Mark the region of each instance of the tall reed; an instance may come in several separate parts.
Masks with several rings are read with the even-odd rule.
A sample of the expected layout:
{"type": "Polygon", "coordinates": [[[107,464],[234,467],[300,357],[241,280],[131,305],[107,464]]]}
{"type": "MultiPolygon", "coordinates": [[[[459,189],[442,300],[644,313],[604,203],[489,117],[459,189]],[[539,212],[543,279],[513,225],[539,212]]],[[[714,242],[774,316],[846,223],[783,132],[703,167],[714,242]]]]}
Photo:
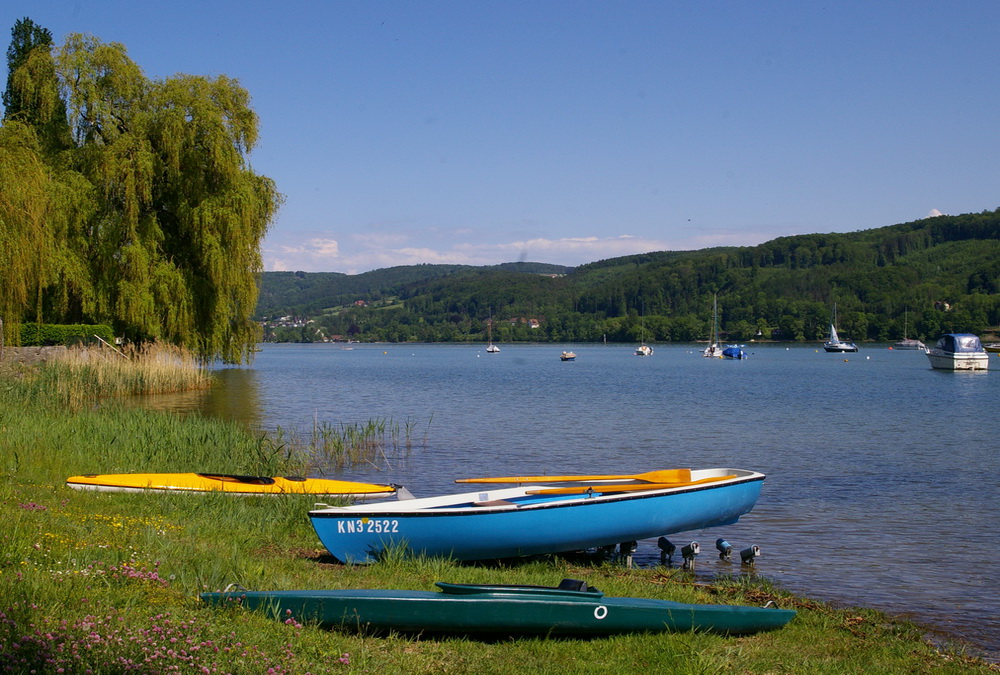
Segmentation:
{"type": "Polygon", "coordinates": [[[308,438],[279,426],[269,437],[276,448],[285,448],[287,453],[307,457],[314,463],[323,467],[339,469],[349,465],[368,464],[378,467],[391,467],[393,462],[406,460],[412,449],[415,423],[409,420],[402,424],[390,418],[378,417],[362,423],[346,423],[334,424],[330,422],[315,420],[308,438]]]}
{"type": "Polygon", "coordinates": [[[137,409],[111,402],[100,406],[86,406],[74,411],[40,397],[33,398],[23,393],[31,386],[17,381],[0,381],[0,475],[6,472],[19,473],[27,465],[53,483],[60,484],[70,475],[89,473],[152,472],[213,472],[258,475],[290,475],[306,473],[311,467],[311,458],[267,434],[251,431],[238,422],[137,409]]]}
{"type": "Polygon", "coordinates": [[[74,347],[56,356],[25,376],[25,381],[50,396],[55,396],[61,405],[74,409],[98,399],[146,394],[168,393],[209,388],[212,382],[210,374],[192,354],[180,348],[159,343],[151,343],[119,350],[107,347],[74,347]]]}

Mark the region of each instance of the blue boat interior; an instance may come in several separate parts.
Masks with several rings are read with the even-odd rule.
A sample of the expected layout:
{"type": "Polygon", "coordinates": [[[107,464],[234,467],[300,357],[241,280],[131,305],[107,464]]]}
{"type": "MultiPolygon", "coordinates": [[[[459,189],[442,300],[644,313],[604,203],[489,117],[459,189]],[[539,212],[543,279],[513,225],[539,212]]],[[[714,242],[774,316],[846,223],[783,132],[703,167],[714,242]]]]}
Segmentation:
{"type": "MultiPolygon", "coordinates": [[[[486,499],[475,501],[452,503],[434,507],[431,509],[447,509],[480,507],[501,506],[510,505],[519,506],[564,500],[578,499],[584,496],[584,494],[570,494],[566,495],[527,495],[509,498],[510,499],[498,499],[494,500],[486,499]]],[[[596,490],[593,494],[600,494],[596,490]]],[[[487,495],[485,492],[482,496],[487,495]]]]}

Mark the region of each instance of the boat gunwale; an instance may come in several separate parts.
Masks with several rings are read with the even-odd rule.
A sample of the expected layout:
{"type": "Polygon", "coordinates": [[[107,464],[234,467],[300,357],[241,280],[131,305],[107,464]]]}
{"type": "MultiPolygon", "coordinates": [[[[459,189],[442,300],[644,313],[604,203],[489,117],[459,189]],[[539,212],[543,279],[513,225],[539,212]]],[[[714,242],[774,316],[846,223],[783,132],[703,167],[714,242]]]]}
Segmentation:
{"type": "MultiPolygon", "coordinates": [[[[709,484],[662,488],[645,491],[638,490],[634,493],[605,494],[594,497],[582,496],[569,499],[565,498],[542,501],[521,505],[515,503],[485,506],[473,506],[463,500],[462,505],[420,508],[405,510],[383,510],[378,507],[395,507],[413,500],[401,502],[384,502],[343,507],[330,507],[308,511],[310,518],[353,518],[370,516],[378,518],[393,517],[441,517],[497,515],[540,510],[602,505],[714,490],[764,480],[767,475],[757,472],[751,474],[709,484]]],[[[535,489],[549,486],[533,485],[535,489]]],[[[519,488],[505,488],[506,492],[519,488]]],[[[494,499],[503,499],[497,494],[494,499]]],[[[462,496],[477,493],[463,493],[462,496]]]]}

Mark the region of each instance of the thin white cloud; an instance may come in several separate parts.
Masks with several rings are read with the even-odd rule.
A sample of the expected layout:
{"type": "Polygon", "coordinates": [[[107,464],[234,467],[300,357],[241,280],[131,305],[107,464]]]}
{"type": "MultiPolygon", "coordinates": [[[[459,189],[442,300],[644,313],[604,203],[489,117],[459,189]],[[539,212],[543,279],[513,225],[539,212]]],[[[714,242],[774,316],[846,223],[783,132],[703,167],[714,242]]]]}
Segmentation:
{"type": "Polygon", "coordinates": [[[410,239],[407,234],[399,232],[367,232],[363,233],[355,233],[351,235],[351,241],[361,246],[372,247],[383,247],[398,246],[403,244],[410,239]]]}
{"type": "Polygon", "coordinates": [[[265,269],[276,271],[293,269],[312,272],[333,271],[351,274],[388,267],[422,264],[454,264],[480,266],[519,261],[538,262],[574,266],[605,259],[657,251],[697,249],[716,246],[754,245],[772,238],[776,234],[708,231],[701,230],[688,237],[668,241],[628,235],[551,238],[540,237],[495,243],[470,243],[450,238],[430,237],[433,245],[405,246],[414,236],[398,233],[374,233],[351,235],[349,247],[343,248],[335,239],[313,238],[299,244],[284,244],[272,255],[265,252],[265,269]]]}
{"type": "Polygon", "coordinates": [[[495,262],[509,262],[513,260],[522,260],[536,262],[548,262],[572,266],[605,258],[628,255],[656,250],[664,250],[668,247],[666,242],[641,238],[629,235],[622,235],[611,237],[601,237],[593,236],[550,239],[541,237],[493,245],[470,245],[462,248],[477,252],[481,256],[504,259],[495,262]]]}
{"type": "Polygon", "coordinates": [[[611,237],[571,237],[555,239],[539,238],[490,244],[471,244],[458,241],[443,241],[441,246],[398,246],[409,237],[387,234],[353,235],[350,250],[342,250],[335,240],[312,239],[300,244],[283,244],[272,254],[265,250],[265,268],[269,270],[338,271],[350,273],[394,266],[421,264],[456,264],[481,266],[517,261],[544,262],[573,266],[597,260],[669,248],[666,243],[627,235],[611,237]]]}
{"type": "Polygon", "coordinates": [[[284,243],[278,244],[272,248],[267,246],[266,241],[262,252],[265,270],[272,271],[288,271],[292,270],[311,271],[325,271],[331,268],[340,256],[340,246],[337,240],[329,238],[318,238],[314,237],[300,243],[284,243]]]}
{"type": "Polygon", "coordinates": [[[339,256],[339,248],[338,241],[333,239],[311,239],[308,244],[312,247],[312,255],[324,258],[335,258],[339,256]]]}

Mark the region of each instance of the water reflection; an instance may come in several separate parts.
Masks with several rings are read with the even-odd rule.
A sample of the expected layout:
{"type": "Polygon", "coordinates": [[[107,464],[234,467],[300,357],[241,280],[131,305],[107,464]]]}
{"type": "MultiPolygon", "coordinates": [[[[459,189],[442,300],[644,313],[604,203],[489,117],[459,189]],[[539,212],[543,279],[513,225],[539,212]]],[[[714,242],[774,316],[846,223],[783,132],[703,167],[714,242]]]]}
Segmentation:
{"type": "Polygon", "coordinates": [[[153,395],[137,397],[136,404],[151,410],[188,414],[193,413],[241,422],[253,428],[260,428],[263,423],[262,399],[259,374],[251,368],[224,368],[213,371],[212,375],[214,382],[212,387],[207,390],[153,395]]]}

